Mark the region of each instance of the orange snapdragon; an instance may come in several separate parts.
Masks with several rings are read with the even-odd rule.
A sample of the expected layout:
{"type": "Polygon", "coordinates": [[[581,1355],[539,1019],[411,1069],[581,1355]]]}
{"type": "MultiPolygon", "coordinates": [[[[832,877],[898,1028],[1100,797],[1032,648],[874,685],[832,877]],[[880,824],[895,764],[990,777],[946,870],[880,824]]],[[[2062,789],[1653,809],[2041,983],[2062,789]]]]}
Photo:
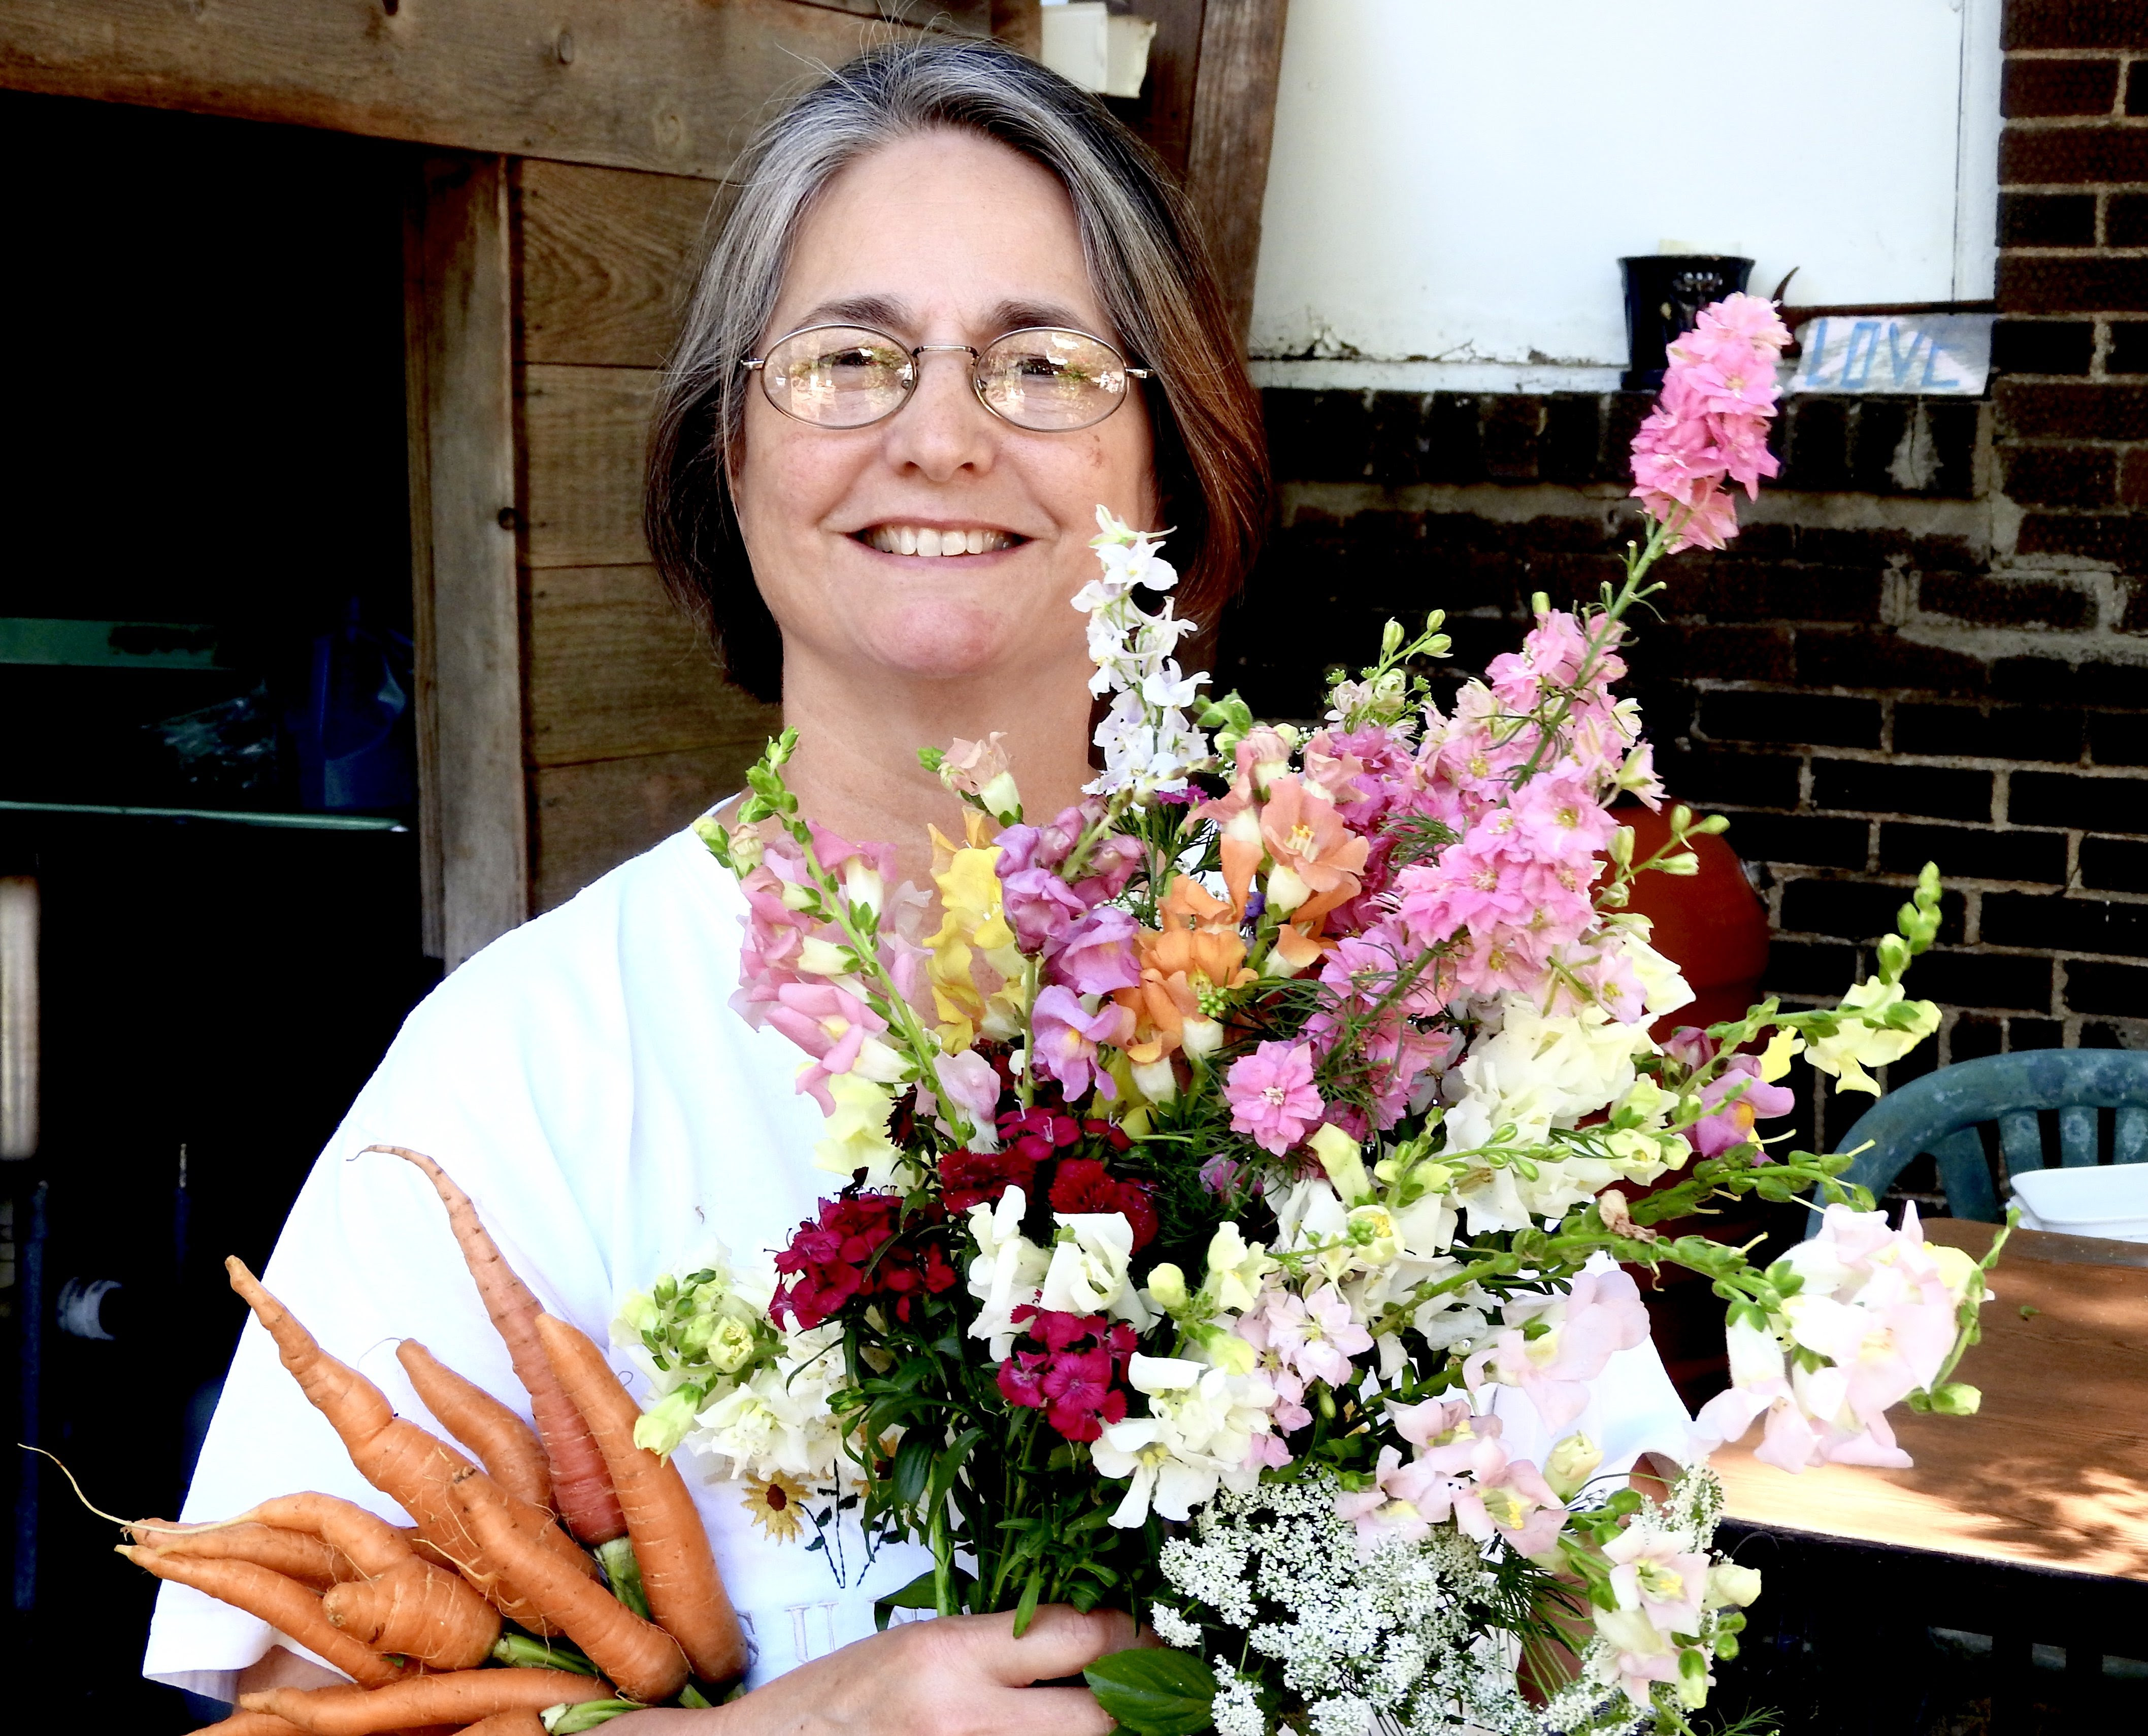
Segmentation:
{"type": "Polygon", "coordinates": [[[1163,928],[1141,931],[1135,938],[1142,980],[1137,986],[1116,991],[1115,999],[1136,1014],[1137,1032],[1125,1051],[1135,1065],[1147,1066],[1175,1051],[1201,1057],[1220,1048],[1224,1033],[1220,1016],[1225,996],[1257,980],[1246,964],[1246,950],[1232,904],[1210,895],[1192,876],[1177,876],[1158,909],[1163,928]]]}

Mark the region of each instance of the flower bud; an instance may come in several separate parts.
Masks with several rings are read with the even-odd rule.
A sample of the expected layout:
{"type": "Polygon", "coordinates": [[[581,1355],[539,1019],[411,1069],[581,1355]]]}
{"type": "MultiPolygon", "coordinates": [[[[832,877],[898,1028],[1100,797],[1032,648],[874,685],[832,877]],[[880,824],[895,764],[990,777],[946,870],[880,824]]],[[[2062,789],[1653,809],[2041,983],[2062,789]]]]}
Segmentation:
{"type": "Polygon", "coordinates": [[[1584,1433],[1577,1432],[1559,1442],[1547,1457],[1543,1469],[1545,1480],[1561,1501],[1570,1503],[1592,1477],[1603,1460],[1602,1449],[1584,1433]]]}
{"type": "Polygon", "coordinates": [[[1167,1054],[1151,1063],[1131,1063],[1130,1072],[1132,1084],[1152,1104],[1169,1103],[1177,1095],[1177,1081],[1171,1057],[1167,1054]]]}
{"type": "Polygon", "coordinates": [[[1217,1052],[1222,1046],[1226,1033],[1223,1026],[1217,1021],[1189,1016],[1182,1022],[1181,1048],[1190,1059],[1203,1060],[1217,1052]]]}
{"type": "Polygon", "coordinates": [[[1147,1288],[1151,1299],[1156,1306],[1167,1313],[1176,1313],[1187,1307],[1190,1298],[1183,1271],[1175,1263],[1165,1262],[1157,1265],[1150,1274],[1147,1288]]]}
{"type": "Polygon", "coordinates": [[[844,975],[853,968],[853,960],[849,949],[819,937],[808,937],[800,943],[796,967],[802,972],[816,976],[833,976],[844,975]]]}
{"type": "Polygon", "coordinates": [[[1632,827],[1621,825],[1613,831],[1608,847],[1608,854],[1614,864],[1621,870],[1631,867],[1635,840],[1634,830],[1632,827]]]}
{"type": "Polygon", "coordinates": [[[1399,621],[1391,619],[1384,625],[1381,643],[1381,656],[1383,660],[1393,657],[1400,649],[1403,642],[1404,630],[1399,621]]]}
{"type": "Polygon", "coordinates": [[[1371,1199],[1373,1191],[1363,1166],[1359,1143],[1342,1129],[1328,1122],[1316,1129],[1307,1141],[1341,1199],[1347,1204],[1356,1205],[1371,1199]]]}
{"type": "Polygon", "coordinates": [[[987,781],[979,791],[979,799],[986,810],[1004,824],[1017,824],[1022,817],[1022,808],[1016,781],[1011,772],[1002,772],[987,781]]]}
{"type": "Polygon", "coordinates": [[[1674,877],[1690,877],[1697,875],[1699,868],[1698,856],[1691,852],[1688,851],[1667,857],[1655,865],[1660,871],[1674,877]]]}
{"type": "Polygon", "coordinates": [[[1762,1587],[1762,1576],[1757,1569],[1724,1561],[1709,1568],[1704,1607],[1714,1610],[1732,1604],[1741,1608],[1750,1605],[1759,1595],[1762,1587]]]}
{"type": "Polygon", "coordinates": [[[1963,1382],[1950,1382],[1935,1390],[1930,1395],[1930,1409],[1935,1413],[1950,1416],[1968,1416],[1976,1414],[1980,1407],[1981,1396],[1980,1388],[1963,1382]]]}
{"type": "Polygon", "coordinates": [[[752,1357],[755,1348],[752,1330],[745,1322],[733,1316],[720,1317],[709,1337],[705,1354],[705,1360],[717,1372],[726,1375],[737,1373],[752,1357]]]}
{"type": "Polygon", "coordinates": [[[1257,1354],[1252,1343],[1221,1325],[1212,1325],[1189,1335],[1192,1346],[1212,1365],[1229,1374],[1242,1375],[1251,1373],[1257,1362],[1257,1354]]]}
{"type": "Polygon", "coordinates": [[[1286,865],[1277,865],[1271,870],[1265,884],[1266,907],[1279,916],[1286,916],[1307,901],[1312,896],[1311,888],[1296,871],[1286,865]]]}

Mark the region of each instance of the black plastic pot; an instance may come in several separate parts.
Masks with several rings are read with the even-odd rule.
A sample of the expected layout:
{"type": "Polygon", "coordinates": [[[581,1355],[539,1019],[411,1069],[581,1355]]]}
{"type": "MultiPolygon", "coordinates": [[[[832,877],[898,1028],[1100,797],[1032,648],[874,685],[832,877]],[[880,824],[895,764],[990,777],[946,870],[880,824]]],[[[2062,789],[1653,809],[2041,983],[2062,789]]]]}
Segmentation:
{"type": "Polygon", "coordinates": [[[1731,293],[1745,290],[1754,261],[1745,258],[1658,254],[1623,258],[1630,364],[1621,381],[1624,389],[1657,390],[1662,384],[1667,364],[1666,347],[1680,334],[1694,327],[1699,309],[1731,293]]]}

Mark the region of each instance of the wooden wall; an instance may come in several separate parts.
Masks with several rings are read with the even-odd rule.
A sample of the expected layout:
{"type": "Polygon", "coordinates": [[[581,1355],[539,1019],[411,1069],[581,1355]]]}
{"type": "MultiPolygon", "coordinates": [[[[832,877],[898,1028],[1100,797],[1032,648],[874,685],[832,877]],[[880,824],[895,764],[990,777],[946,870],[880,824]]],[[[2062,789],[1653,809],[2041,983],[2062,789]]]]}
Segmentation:
{"type": "Polygon", "coordinates": [[[685,178],[526,159],[514,164],[513,205],[520,290],[516,375],[523,467],[519,498],[525,659],[524,702],[532,910],[550,909],[616,863],[677,829],[730,790],[779,723],[775,709],[757,705],[725,682],[711,655],[663,595],[640,529],[644,444],[658,367],[674,332],[715,187],[685,178]]]}

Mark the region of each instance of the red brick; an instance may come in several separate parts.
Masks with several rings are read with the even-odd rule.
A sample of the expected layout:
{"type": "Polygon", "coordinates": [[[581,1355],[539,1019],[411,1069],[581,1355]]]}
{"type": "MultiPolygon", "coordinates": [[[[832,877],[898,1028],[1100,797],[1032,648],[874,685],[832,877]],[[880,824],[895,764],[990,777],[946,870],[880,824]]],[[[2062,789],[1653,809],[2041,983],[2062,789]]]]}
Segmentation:
{"type": "Polygon", "coordinates": [[[2091,247],[2095,245],[2095,196],[2092,193],[2043,194],[2038,193],[2005,193],[2000,198],[1999,243],[2001,247],[2091,247]]]}
{"type": "Polygon", "coordinates": [[[2117,485],[2117,499],[2121,504],[2148,509],[2148,447],[2135,447],[2124,451],[2117,485]]]}
{"type": "Polygon", "coordinates": [[[2008,50],[2056,48],[2118,48],[2148,47],[2148,17],[2136,0],[2006,0],[2002,26],[2002,47],[2008,50]]]}
{"type": "Polygon", "coordinates": [[[1710,626],[1674,628],[1682,643],[1681,671],[1686,675],[1724,680],[1789,682],[1794,679],[1794,662],[1790,633],[1779,627],[1710,626]]]}
{"type": "Polygon", "coordinates": [[[2039,117],[2104,114],[2113,110],[2118,93],[2120,63],[2116,60],[2036,60],[2014,58],[2005,64],[2002,93],[2002,114],[2010,117],[2039,117]]]}
{"type": "Polygon", "coordinates": [[[2148,573],[2148,518],[2031,514],[2024,518],[2016,547],[2021,554],[2053,553],[2073,554],[2110,562],[2125,573],[2148,573]]]}
{"type": "Polygon", "coordinates": [[[2122,258],[2055,258],[2005,253],[2000,255],[1997,295],[2001,308],[2010,314],[2046,314],[2106,310],[2148,310],[2148,259],[2122,258]]]}
{"type": "MultiPolygon", "coordinates": [[[[2112,247],[2148,246],[2148,193],[2112,193],[2105,202],[2104,244],[2112,247]]],[[[2053,219],[2052,227],[2063,227],[2064,216],[2053,219]]],[[[2055,195],[2054,199],[2068,199],[2075,195],[2055,195]]],[[[2148,67],[2148,60],[2138,64],[2148,67]]]]}
{"type": "Polygon", "coordinates": [[[2109,126],[2031,129],[2010,128],[2002,135],[2000,154],[2000,181],[2004,187],[2038,183],[2125,183],[2148,180],[2148,128],[2115,123],[2109,126]]]}
{"type": "Polygon", "coordinates": [[[2065,631],[2093,625],[2093,602],[2084,590],[2050,580],[2022,574],[1979,574],[1927,572],[1918,580],[1919,611],[1985,625],[2008,626],[2041,625],[2065,631]]]}
{"type": "Polygon", "coordinates": [[[1918,645],[1889,631],[1805,628],[1798,633],[1797,679],[1801,685],[1873,690],[1910,690],[1980,696],[1988,679],[1988,668],[1979,660],[1945,650],[1918,645]]]}
{"type": "Polygon", "coordinates": [[[2001,379],[1995,389],[2001,437],[2022,438],[2047,437],[2117,440],[2148,439],[2148,387],[2070,383],[2028,383],[2001,379]]]}
{"type": "Polygon", "coordinates": [[[2111,449],[2075,446],[2028,446],[2006,449],[2005,493],[2012,499],[2029,504],[2075,506],[2106,505],[2113,501],[2117,455],[2111,449]]]}

